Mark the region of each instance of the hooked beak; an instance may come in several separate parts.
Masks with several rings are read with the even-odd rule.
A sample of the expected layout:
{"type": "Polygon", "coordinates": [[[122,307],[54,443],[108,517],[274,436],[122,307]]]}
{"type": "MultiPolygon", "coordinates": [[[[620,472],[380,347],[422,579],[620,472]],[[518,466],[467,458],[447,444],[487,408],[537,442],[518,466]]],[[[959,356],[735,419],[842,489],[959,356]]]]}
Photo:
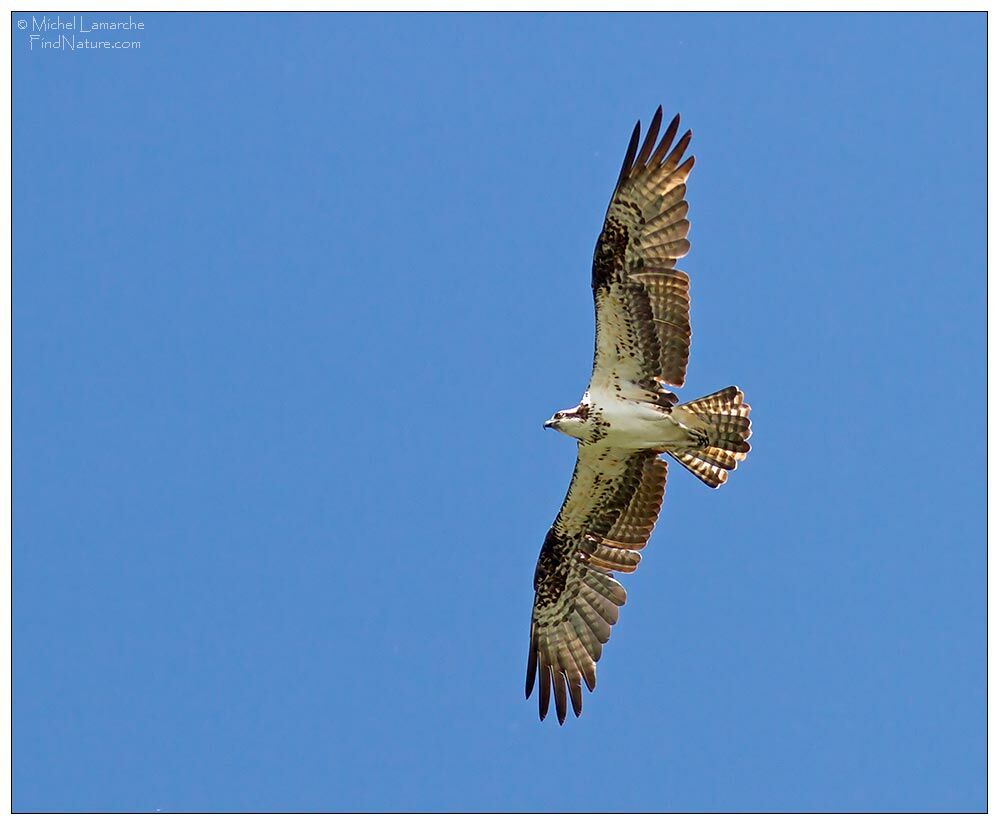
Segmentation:
{"type": "Polygon", "coordinates": [[[545,421],[543,427],[546,429],[554,429],[555,418],[545,421]]]}

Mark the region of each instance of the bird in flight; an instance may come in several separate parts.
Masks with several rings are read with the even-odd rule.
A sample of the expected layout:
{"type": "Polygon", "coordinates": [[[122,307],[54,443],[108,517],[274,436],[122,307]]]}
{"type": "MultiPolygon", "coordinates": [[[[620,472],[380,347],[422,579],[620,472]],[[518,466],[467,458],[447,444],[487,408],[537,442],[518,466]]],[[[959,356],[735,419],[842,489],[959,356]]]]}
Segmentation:
{"type": "Polygon", "coordinates": [[[526,692],[529,699],[537,680],[540,718],[545,720],[553,692],[559,725],[565,721],[569,701],[576,716],[582,711],[582,682],[593,692],[596,682],[596,664],[627,595],[613,574],[635,572],[658,517],[667,480],[667,463],[659,456],[668,454],[710,487],[719,488],[750,450],[750,408],[739,389],[733,386],[682,405],[669,388],[684,385],[690,343],[689,276],[674,265],[689,252],[686,185],[695,157],[682,159],[692,137],[689,130],[673,145],[679,126],[678,114],[657,142],[663,114],[660,106],[640,147],[641,122],[635,126],[595,249],[591,281],[596,311],[595,353],[590,384],[577,406],[556,413],[543,425],[578,440],[578,457],[566,498],[543,543],[535,573],[526,692]]]}

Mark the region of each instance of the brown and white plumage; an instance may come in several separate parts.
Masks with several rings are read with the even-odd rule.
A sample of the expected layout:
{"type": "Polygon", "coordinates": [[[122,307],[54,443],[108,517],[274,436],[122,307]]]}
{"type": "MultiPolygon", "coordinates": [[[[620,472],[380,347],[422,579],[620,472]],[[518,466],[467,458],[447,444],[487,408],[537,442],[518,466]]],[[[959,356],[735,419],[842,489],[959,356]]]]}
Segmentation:
{"type": "Polygon", "coordinates": [[[558,517],[546,537],[535,572],[535,597],[526,690],[528,697],[539,673],[539,710],[542,720],[547,713],[549,693],[554,690],[559,721],[566,719],[566,689],[578,716],[582,707],[581,681],[592,691],[596,683],[596,664],[625,598],[625,590],[608,571],[632,572],[636,569],[659,512],[665,488],[667,466],[654,451],[636,452],[580,443],[572,482],[558,517]]]}
{"type": "Polygon", "coordinates": [[[625,590],[612,576],[636,570],[656,522],[665,492],[667,465],[658,455],[667,451],[704,482],[717,488],[749,450],[750,421],[741,390],[731,387],[683,406],[665,385],[684,385],[690,345],[689,276],[673,267],[689,251],[686,185],[695,158],[683,158],[691,137],[689,130],[674,144],[680,123],[677,115],[659,139],[663,113],[660,106],[642,143],[640,123],[635,127],[594,253],[591,285],[596,309],[595,355],[590,385],[578,407],[558,413],[545,424],[579,440],[577,460],[567,496],[544,542],[536,569],[526,692],[530,696],[537,682],[540,719],[546,717],[553,694],[558,722],[563,724],[570,703],[577,717],[582,711],[582,684],[592,691],[596,683],[596,664],[625,599],[625,590]]]}
{"type": "Polygon", "coordinates": [[[662,118],[661,106],[656,112],[643,145],[639,150],[640,124],[636,124],[595,250],[591,283],[595,299],[596,321],[595,356],[591,383],[627,380],[657,393],[660,382],[680,388],[684,383],[691,339],[689,315],[689,277],[674,265],[689,252],[686,183],[694,164],[694,156],[681,161],[692,136],[688,130],[670,151],[679,126],[679,115],[673,119],[657,146],[656,141],[662,118]]]}

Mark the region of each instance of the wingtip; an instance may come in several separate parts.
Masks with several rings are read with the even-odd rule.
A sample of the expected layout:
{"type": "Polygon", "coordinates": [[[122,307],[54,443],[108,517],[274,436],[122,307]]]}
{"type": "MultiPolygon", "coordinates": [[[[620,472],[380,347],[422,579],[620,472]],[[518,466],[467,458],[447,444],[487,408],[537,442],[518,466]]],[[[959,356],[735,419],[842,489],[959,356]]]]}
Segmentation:
{"type": "Polygon", "coordinates": [[[630,138],[629,139],[629,147],[628,154],[633,157],[635,152],[637,151],[638,143],[640,139],[642,130],[641,125],[641,119],[638,119],[634,127],[630,138]]]}
{"type": "Polygon", "coordinates": [[[650,160],[650,165],[654,166],[658,166],[666,155],[670,148],[679,128],[680,122],[680,114],[677,112],[671,120],[650,160]]]}
{"type": "Polygon", "coordinates": [[[638,119],[633,130],[629,143],[629,147],[628,154],[633,160],[638,148],[642,130],[641,120],[638,119]]]}
{"type": "Polygon", "coordinates": [[[652,153],[661,126],[662,118],[662,107],[660,106],[654,114],[650,123],[646,137],[639,150],[634,162],[634,168],[639,169],[644,168],[652,153]]]}
{"type": "Polygon", "coordinates": [[[534,639],[532,634],[529,650],[529,659],[527,669],[525,688],[525,698],[529,699],[533,691],[537,674],[537,650],[534,639]]]}
{"type": "Polygon", "coordinates": [[[633,166],[638,148],[638,144],[641,133],[641,121],[638,120],[633,131],[629,144],[621,169],[617,183],[615,188],[619,187],[629,174],[633,166]]]}

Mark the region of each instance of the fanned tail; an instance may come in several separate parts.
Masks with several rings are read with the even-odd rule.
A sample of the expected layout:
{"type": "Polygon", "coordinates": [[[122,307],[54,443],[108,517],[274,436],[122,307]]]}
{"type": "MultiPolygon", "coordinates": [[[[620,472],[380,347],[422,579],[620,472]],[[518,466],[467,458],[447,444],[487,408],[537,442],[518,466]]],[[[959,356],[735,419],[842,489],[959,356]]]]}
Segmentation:
{"type": "Polygon", "coordinates": [[[744,402],[744,395],[737,387],[731,386],[712,394],[681,405],[681,408],[696,415],[703,423],[708,436],[708,446],[670,454],[702,481],[713,488],[717,488],[726,482],[729,471],[734,470],[750,451],[748,440],[751,434],[750,406],[744,402]]]}

